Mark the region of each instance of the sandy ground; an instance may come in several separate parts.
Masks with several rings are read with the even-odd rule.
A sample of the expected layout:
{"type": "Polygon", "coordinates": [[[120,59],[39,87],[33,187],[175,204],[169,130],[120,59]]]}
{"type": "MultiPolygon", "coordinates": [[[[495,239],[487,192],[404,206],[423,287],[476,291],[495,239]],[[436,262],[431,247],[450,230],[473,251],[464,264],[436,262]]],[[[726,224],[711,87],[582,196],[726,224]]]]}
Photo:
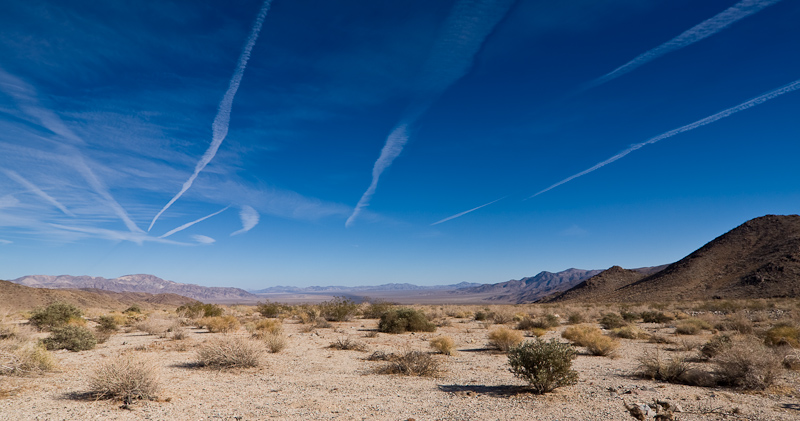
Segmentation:
{"type": "MultiPolygon", "coordinates": [[[[579,355],[572,365],[580,374],[579,383],[542,396],[531,393],[509,372],[506,355],[486,349],[487,331],[477,322],[454,319],[451,326],[442,327],[435,333],[390,335],[382,333],[372,338],[365,336],[378,325],[376,320],[357,320],[305,333],[305,326],[288,320],[283,326],[289,342],[287,348],[278,354],[265,354],[262,367],[227,371],[205,369],[192,366],[198,345],[218,335],[191,329],[187,339],[179,341],[161,339],[138,332],[119,333],[93,350],[75,353],[64,351],[55,352],[61,370],[35,377],[0,377],[0,420],[307,420],[633,420],[622,404],[665,400],[681,406],[676,420],[800,420],[800,380],[797,372],[786,371],[778,386],[765,392],[745,393],[723,388],[705,388],[661,383],[632,376],[639,354],[656,346],[645,341],[624,340],[616,358],[579,355]],[[160,367],[164,386],[158,400],[138,402],[124,410],[118,401],[86,399],[87,379],[101,361],[127,351],[154,359],[160,367]],[[429,350],[427,339],[444,334],[456,340],[458,352],[452,356],[436,355],[445,371],[436,378],[375,374],[374,370],[385,363],[365,360],[372,351],[429,350]],[[336,339],[349,337],[367,344],[368,352],[335,350],[327,347],[336,339]]],[[[548,333],[544,338],[559,337],[560,330],[548,333]]],[[[708,335],[688,337],[701,342],[708,335]]],[[[658,345],[665,349],[675,345],[658,345]]]]}

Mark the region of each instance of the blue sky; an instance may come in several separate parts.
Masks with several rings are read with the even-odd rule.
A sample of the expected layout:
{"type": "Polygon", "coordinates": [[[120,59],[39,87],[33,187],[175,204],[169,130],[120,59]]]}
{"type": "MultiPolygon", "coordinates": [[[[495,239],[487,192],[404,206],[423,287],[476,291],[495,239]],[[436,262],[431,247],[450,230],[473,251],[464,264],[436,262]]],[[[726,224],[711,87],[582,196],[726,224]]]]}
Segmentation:
{"type": "Polygon", "coordinates": [[[800,0],[687,1],[567,0],[556,2],[497,0],[383,2],[379,1],[57,1],[5,1],[0,28],[0,279],[33,274],[113,276],[144,272],[177,282],[256,288],[278,285],[357,285],[404,282],[426,285],[471,282],[491,283],[569,268],[641,267],[673,262],[753,216],[797,213],[800,206],[800,118],[800,0]]]}

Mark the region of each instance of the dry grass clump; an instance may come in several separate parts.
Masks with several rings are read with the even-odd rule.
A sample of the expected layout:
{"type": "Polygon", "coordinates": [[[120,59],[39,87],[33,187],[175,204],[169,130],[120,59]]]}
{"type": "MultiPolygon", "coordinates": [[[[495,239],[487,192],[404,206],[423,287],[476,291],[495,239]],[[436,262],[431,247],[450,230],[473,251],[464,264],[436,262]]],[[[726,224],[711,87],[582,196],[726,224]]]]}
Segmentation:
{"type": "Polygon", "coordinates": [[[490,346],[503,352],[507,352],[511,348],[521,343],[524,339],[523,335],[518,331],[517,331],[501,327],[490,331],[488,335],[490,346]]]}
{"type": "Polygon", "coordinates": [[[238,336],[225,336],[227,337],[211,340],[201,345],[197,352],[197,362],[199,366],[217,368],[240,368],[255,367],[260,365],[263,352],[263,348],[259,342],[246,338],[238,336]]]}
{"type": "Polygon", "coordinates": [[[27,341],[4,340],[0,342],[0,375],[20,375],[35,374],[56,369],[56,364],[51,353],[46,350],[43,344],[27,341]]]}
{"type": "Polygon", "coordinates": [[[640,328],[634,325],[629,325],[620,328],[612,329],[612,334],[618,338],[633,339],[650,339],[651,335],[640,328]]]}
{"type": "Polygon", "coordinates": [[[329,349],[330,348],[341,350],[354,350],[363,352],[367,352],[367,345],[362,342],[352,339],[348,337],[340,337],[329,345],[329,349]]]}
{"type": "Polygon", "coordinates": [[[731,346],[732,344],[732,340],[730,336],[726,335],[715,335],[707,342],[700,348],[700,354],[703,359],[709,359],[714,357],[731,346]]]}
{"type": "Polygon", "coordinates": [[[142,399],[152,400],[157,398],[157,394],[161,389],[160,373],[157,365],[148,359],[132,355],[122,355],[102,362],[89,379],[89,386],[91,393],[99,398],[120,399],[127,404],[135,400],[142,399]]]}
{"type": "Polygon", "coordinates": [[[398,374],[412,376],[419,376],[432,377],[438,375],[441,371],[439,363],[435,358],[428,353],[420,351],[408,351],[400,355],[388,354],[381,355],[388,360],[388,363],[377,371],[382,374],[398,374]]]}
{"type": "Polygon", "coordinates": [[[739,313],[734,313],[736,314],[728,315],[724,320],[714,325],[715,329],[722,331],[730,331],[742,334],[752,334],[754,330],[754,323],[746,315],[739,313]]]}
{"type": "Polygon", "coordinates": [[[451,337],[447,336],[440,336],[429,340],[430,347],[439,353],[446,355],[452,355],[454,351],[455,347],[455,342],[451,337]]]}
{"type": "Polygon", "coordinates": [[[771,349],[755,338],[747,337],[736,341],[710,360],[715,366],[714,372],[720,384],[726,385],[749,390],[763,390],[775,383],[780,374],[782,361],[771,349]]]}
{"type": "Polygon", "coordinates": [[[260,337],[266,346],[267,350],[271,353],[277,353],[281,351],[287,347],[287,338],[281,333],[269,333],[260,337]]]}
{"type": "Polygon", "coordinates": [[[233,332],[239,329],[240,323],[237,318],[231,315],[224,315],[226,316],[207,317],[203,318],[198,321],[198,325],[207,329],[213,333],[226,333],[233,332]]]}
{"type": "Polygon", "coordinates": [[[766,331],[764,341],[766,345],[773,346],[789,346],[793,348],[800,348],[800,330],[797,326],[786,323],[779,323],[766,331]]]}
{"type": "Polygon", "coordinates": [[[598,328],[587,325],[577,325],[568,327],[562,334],[562,337],[571,341],[577,345],[585,347],[590,354],[598,356],[613,356],[619,346],[619,342],[613,338],[602,334],[598,328]]]}
{"type": "Polygon", "coordinates": [[[706,321],[700,319],[694,318],[688,318],[680,321],[676,326],[675,334],[683,335],[695,335],[699,333],[704,329],[709,330],[712,328],[706,321]]]}
{"type": "Polygon", "coordinates": [[[530,341],[510,349],[508,354],[510,369],[514,375],[528,382],[535,392],[541,394],[549,392],[558,387],[570,385],[577,383],[578,375],[571,367],[572,360],[577,355],[574,349],[570,344],[560,343],[554,339],[546,342],[538,338],[534,341],[530,341]]]}
{"type": "Polygon", "coordinates": [[[670,383],[683,383],[689,367],[684,357],[678,356],[666,357],[657,347],[652,351],[646,351],[638,358],[639,366],[636,373],[640,376],[670,383]]]}
{"type": "Polygon", "coordinates": [[[150,335],[155,335],[161,338],[165,338],[169,336],[169,334],[181,330],[180,320],[163,318],[152,317],[141,321],[135,325],[135,328],[150,335]]]}
{"type": "Polygon", "coordinates": [[[261,338],[270,335],[279,335],[283,333],[283,326],[280,320],[276,319],[263,319],[251,324],[246,325],[246,329],[256,338],[261,338]]]}

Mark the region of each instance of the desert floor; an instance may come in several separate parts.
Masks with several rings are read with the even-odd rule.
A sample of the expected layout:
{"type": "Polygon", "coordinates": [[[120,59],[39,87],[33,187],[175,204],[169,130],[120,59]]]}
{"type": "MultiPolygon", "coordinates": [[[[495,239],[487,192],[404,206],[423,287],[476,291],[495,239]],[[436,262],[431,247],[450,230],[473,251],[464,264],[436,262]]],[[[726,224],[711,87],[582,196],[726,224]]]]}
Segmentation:
{"type": "MultiPolygon", "coordinates": [[[[633,376],[640,354],[657,346],[666,353],[695,352],[677,350],[675,344],[658,345],[639,340],[623,340],[616,359],[582,354],[572,362],[579,375],[578,383],[544,395],[533,394],[509,372],[506,355],[486,348],[488,330],[477,321],[454,319],[435,333],[379,334],[375,337],[366,337],[377,325],[377,320],[359,320],[333,324],[332,328],[313,329],[289,319],[283,324],[289,345],[278,354],[265,353],[261,367],[247,369],[215,370],[195,366],[197,348],[205,341],[223,335],[191,328],[185,340],[163,339],[137,331],[119,332],[93,350],[80,352],[55,351],[60,370],[32,377],[0,376],[0,420],[260,420],[264,419],[311,420],[323,419],[370,420],[633,420],[622,403],[650,403],[660,399],[679,405],[678,420],[800,420],[800,377],[797,372],[785,370],[778,386],[763,392],[739,392],[733,389],[695,387],[658,382],[633,376]],[[125,410],[121,402],[87,398],[87,380],[99,363],[122,353],[132,353],[153,359],[160,368],[164,387],[157,401],[138,401],[125,410]],[[454,339],[458,350],[453,356],[435,355],[443,369],[439,377],[412,377],[374,373],[384,362],[365,360],[374,351],[430,350],[427,339],[446,334],[454,339]],[[330,342],[347,337],[367,344],[368,352],[329,349],[330,342]]],[[[689,336],[679,340],[701,343],[711,335],[689,336]]],[[[545,334],[544,339],[559,337],[566,325],[545,334]]],[[[640,324],[644,329],[670,331],[665,326],[640,324]]],[[[248,335],[242,328],[237,335],[248,335]]]]}

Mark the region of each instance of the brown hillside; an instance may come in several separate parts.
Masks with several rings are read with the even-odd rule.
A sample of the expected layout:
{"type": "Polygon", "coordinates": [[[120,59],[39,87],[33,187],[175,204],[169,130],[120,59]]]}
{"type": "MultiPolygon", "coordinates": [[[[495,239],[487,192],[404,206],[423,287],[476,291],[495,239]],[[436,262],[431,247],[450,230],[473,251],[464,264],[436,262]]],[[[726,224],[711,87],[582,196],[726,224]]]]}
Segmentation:
{"type": "Polygon", "coordinates": [[[123,310],[132,304],[143,304],[149,307],[169,307],[178,306],[184,303],[194,301],[188,298],[170,294],[120,293],[105,291],[96,291],[52,289],[27,287],[10,282],[0,280],[0,314],[11,312],[30,310],[37,307],[42,307],[60,301],[70,303],[84,309],[91,308],[110,310],[123,310]]]}
{"type": "Polygon", "coordinates": [[[624,269],[619,266],[614,266],[584,281],[572,288],[557,295],[546,298],[543,302],[575,300],[589,299],[602,301],[606,301],[613,295],[616,290],[640,280],[647,276],[647,274],[636,270],[632,270],[624,269]]]}
{"type": "Polygon", "coordinates": [[[800,297],[800,215],[768,215],[748,221],[715,239],[683,259],[654,274],[596,297],[587,289],[585,293],[572,295],[569,300],[640,301],[685,300],[792,297],[800,297]]]}

